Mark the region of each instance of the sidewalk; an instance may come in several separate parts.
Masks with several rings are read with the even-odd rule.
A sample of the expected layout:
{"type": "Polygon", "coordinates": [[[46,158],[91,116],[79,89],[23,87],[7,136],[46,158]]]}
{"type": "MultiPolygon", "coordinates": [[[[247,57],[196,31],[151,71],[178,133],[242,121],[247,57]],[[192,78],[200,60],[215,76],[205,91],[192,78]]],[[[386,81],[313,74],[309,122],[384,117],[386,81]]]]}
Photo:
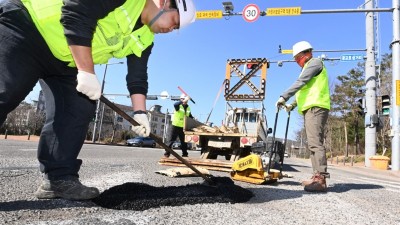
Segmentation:
{"type": "Polygon", "coordinates": [[[343,165],[343,163],[336,164],[334,163],[332,164],[328,162],[328,167],[332,167],[338,169],[348,171],[354,173],[355,173],[366,176],[378,177],[382,178],[385,177],[388,179],[396,179],[400,181],[400,171],[384,170],[367,167],[365,167],[364,163],[359,164],[351,166],[350,163],[343,165]]]}
{"type": "MultiPolygon", "coordinates": [[[[27,141],[39,141],[39,136],[32,135],[28,136],[29,135],[7,135],[7,139],[12,140],[27,141]],[[29,137],[29,140],[28,139],[29,137]]],[[[0,135],[0,139],[5,139],[5,135],[0,135]]]]}
{"type": "MultiPolygon", "coordinates": [[[[332,163],[329,159],[328,161],[328,170],[331,169],[336,169],[349,172],[349,173],[358,174],[364,176],[366,176],[378,178],[384,178],[390,180],[395,180],[399,182],[400,182],[400,171],[384,170],[377,169],[366,167],[365,167],[364,163],[355,163],[352,167],[350,163],[345,163],[347,164],[343,165],[343,162],[339,162],[337,165],[336,162],[332,163]]],[[[296,160],[299,160],[306,164],[310,164],[311,165],[310,159],[296,158],[296,160]]]]}

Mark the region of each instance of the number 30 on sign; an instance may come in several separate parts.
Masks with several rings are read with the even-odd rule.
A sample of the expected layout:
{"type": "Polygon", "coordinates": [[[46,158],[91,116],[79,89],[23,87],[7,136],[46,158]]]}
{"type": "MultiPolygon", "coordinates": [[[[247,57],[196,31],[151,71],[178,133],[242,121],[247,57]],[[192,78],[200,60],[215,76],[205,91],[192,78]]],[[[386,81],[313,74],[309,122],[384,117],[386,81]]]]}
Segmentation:
{"type": "Polygon", "coordinates": [[[255,4],[249,4],[245,6],[242,12],[242,15],[245,21],[249,22],[253,22],[257,20],[258,19],[260,15],[260,11],[259,7],[255,4]]]}

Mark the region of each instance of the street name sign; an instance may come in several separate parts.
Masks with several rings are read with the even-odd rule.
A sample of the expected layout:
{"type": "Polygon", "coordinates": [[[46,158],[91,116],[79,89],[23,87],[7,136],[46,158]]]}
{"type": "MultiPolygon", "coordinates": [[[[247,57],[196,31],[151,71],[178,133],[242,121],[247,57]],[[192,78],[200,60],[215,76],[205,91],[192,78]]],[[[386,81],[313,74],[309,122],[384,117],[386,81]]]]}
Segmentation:
{"type": "Polygon", "coordinates": [[[354,61],[363,60],[364,56],[363,58],[363,55],[351,54],[344,54],[346,55],[342,55],[340,59],[342,61],[354,61]]]}

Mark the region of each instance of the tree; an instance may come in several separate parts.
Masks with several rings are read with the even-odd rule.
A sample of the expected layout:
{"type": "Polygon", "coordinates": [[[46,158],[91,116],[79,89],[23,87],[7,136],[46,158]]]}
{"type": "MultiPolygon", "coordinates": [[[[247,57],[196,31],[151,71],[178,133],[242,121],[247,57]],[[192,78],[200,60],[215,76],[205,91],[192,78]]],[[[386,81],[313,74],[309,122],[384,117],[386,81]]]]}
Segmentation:
{"type": "Polygon", "coordinates": [[[338,122],[342,124],[338,126],[344,126],[345,129],[342,131],[346,131],[344,140],[347,140],[345,144],[346,155],[348,155],[349,149],[349,145],[355,147],[354,153],[359,154],[363,152],[359,145],[360,141],[364,135],[360,128],[360,124],[363,124],[363,115],[359,113],[359,107],[357,103],[358,100],[363,98],[364,94],[365,79],[364,70],[364,63],[359,63],[356,68],[351,69],[346,75],[341,75],[337,77],[338,83],[335,85],[331,99],[331,115],[334,115],[340,118],[338,122]]]}

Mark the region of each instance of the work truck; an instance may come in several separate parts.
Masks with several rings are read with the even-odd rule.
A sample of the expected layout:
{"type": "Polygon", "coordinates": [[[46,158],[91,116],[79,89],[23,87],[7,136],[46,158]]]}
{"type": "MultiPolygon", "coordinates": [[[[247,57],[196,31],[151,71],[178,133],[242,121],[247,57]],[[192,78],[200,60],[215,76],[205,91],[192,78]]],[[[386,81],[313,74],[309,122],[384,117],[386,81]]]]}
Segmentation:
{"type": "Polygon", "coordinates": [[[263,108],[253,108],[235,107],[230,109],[224,114],[226,115],[224,124],[220,126],[209,126],[198,122],[188,117],[185,120],[184,127],[185,141],[191,143],[192,143],[201,148],[201,159],[216,159],[220,156],[224,156],[225,160],[235,161],[242,157],[249,155],[252,152],[262,153],[266,147],[268,133],[267,122],[263,108]]]}

